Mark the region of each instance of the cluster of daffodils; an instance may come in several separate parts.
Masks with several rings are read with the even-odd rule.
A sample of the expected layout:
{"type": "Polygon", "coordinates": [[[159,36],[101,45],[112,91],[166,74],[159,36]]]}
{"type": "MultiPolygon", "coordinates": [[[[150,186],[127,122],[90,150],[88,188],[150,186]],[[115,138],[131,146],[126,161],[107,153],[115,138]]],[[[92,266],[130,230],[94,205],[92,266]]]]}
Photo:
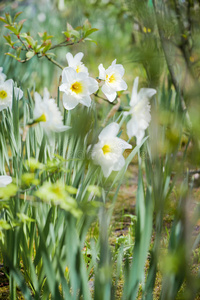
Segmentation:
{"type": "MultiPolygon", "coordinates": [[[[98,65],[99,73],[98,81],[90,76],[87,67],[82,63],[83,53],[79,52],[74,56],[70,53],[65,54],[69,67],[65,67],[62,72],[62,83],[59,87],[59,91],[63,92],[63,105],[66,110],[73,110],[79,103],[89,108],[92,102],[91,95],[96,93],[100,87],[109,102],[113,102],[117,97],[117,92],[127,90],[127,85],[123,78],[125,70],[121,64],[117,64],[115,59],[112,63],[106,70],[102,64],[98,65]]],[[[131,149],[132,146],[117,136],[119,129],[119,125],[114,122],[103,129],[99,135],[97,144],[89,146],[91,153],[91,157],[94,163],[101,166],[104,176],[108,177],[112,171],[118,171],[124,166],[125,162],[123,155],[124,149],[131,149]]],[[[156,90],[149,88],[142,88],[138,93],[138,88],[139,78],[137,77],[134,82],[131,97],[129,111],[123,114],[130,118],[127,123],[127,134],[129,138],[136,137],[137,145],[140,145],[151,120],[150,107],[150,103],[149,99],[156,94],[156,90]]],[[[43,99],[37,92],[34,94],[35,106],[33,114],[34,118],[33,123],[40,123],[45,133],[50,136],[52,132],[60,132],[68,130],[71,127],[63,125],[63,117],[54,99],[50,97],[48,90],[44,88],[43,99]]],[[[12,108],[13,90],[16,98],[21,99],[23,95],[22,91],[14,86],[13,80],[7,80],[2,68],[0,68],[0,111],[7,107],[12,108]]]]}
{"type": "Polygon", "coordinates": [[[10,109],[12,108],[13,98],[13,90],[16,98],[16,99],[20,100],[23,96],[23,91],[20,89],[16,87],[14,87],[14,83],[12,79],[6,80],[6,75],[2,72],[4,68],[0,68],[0,111],[9,107],[10,109]]]}

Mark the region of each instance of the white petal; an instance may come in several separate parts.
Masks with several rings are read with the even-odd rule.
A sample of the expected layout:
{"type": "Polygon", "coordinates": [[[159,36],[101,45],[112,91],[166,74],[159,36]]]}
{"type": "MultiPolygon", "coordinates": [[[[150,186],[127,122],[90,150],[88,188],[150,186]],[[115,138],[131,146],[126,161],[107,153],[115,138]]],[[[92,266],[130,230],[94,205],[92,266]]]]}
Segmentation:
{"type": "Polygon", "coordinates": [[[82,52],[77,53],[74,57],[74,60],[76,64],[80,62],[82,59],[84,55],[82,52]]]}
{"type": "Polygon", "coordinates": [[[127,85],[125,81],[124,80],[120,80],[118,83],[117,91],[127,90],[125,89],[127,89],[127,85]]]}
{"type": "Polygon", "coordinates": [[[73,56],[69,51],[66,55],[66,58],[69,66],[73,65],[74,60],[73,56]]]}
{"type": "Polygon", "coordinates": [[[13,87],[14,85],[14,81],[11,79],[7,80],[2,84],[9,89],[12,94],[13,87]]]}
{"type": "Polygon", "coordinates": [[[67,67],[63,69],[62,74],[62,81],[63,83],[74,82],[72,81],[76,80],[77,76],[77,72],[72,68],[71,67],[67,67]]]}
{"type": "Polygon", "coordinates": [[[90,77],[88,77],[87,80],[87,82],[89,94],[95,93],[98,89],[99,88],[98,86],[98,82],[94,79],[90,77]]]}
{"type": "Polygon", "coordinates": [[[158,92],[154,89],[150,88],[141,88],[138,94],[138,97],[141,98],[150,98],[158,92]]]}
{"type": "Polygon", "coordinates": [[[16,99],[20,100],[23,96],[23,92],[20,88],[14,87],[14,92],[16,99]]]}
{"type": "Polygon", "coordinates": [[[145,134],[145,131],[143,130],[139,130],[136,136],[137,140],[137,145],[141,145],[140,144],[145,134]]]}
{"type": "Polygon", "coordinates": [[[44,101],[50,99],[50,94],[47,88],[45,87],[43,91],[43,99],[44,101]]]}
{"type": "Polygon", "coordinates": [[[76,80],[78,81],[82,81],[82,80],[86,81],[88,79],[88,75],[84,72],[78,72],[80,73],[76,73],[76,80]]]}
{"type": "Polygon", "coordinates": [[[138,128],[138,127],[137,123],[134,118],[130,118],[132,119],[128,121],[127,126],[127,134],[129,138],[131,138],[137,134],[138,128]]]}
{"type": "Polygon", "coordinates": [[[117,94],[111,87],[106,84],[105,83],[102,87],[102,91],[106,96],[110,102],[113,102],[115,99],[117,95],[117,94]]]}
{"type": "Polygon", "coordinates": [[[91,99],[89,95],[85,96],[83,96],[80,101],[80,103],[88,107],[92,106],[91,105],[91,99]]]}
{"type": "Polygon", "coordinates": [[[98,67],[99,71],[99,78],[103,80],[107,79],[106,78],[105,68],[104,68],[102,64],[101,63],[98,67]]]}
{"type": "Polygon", "coordinates": [[[103,166],[101,166],[104,176],[105,177],[107,177],[105,178],[109,177],[110,173],[111,175],[112,170],[112,166],[101,165],[103,166]]]}
{"type": "Polygon", "coordinates": [[[113,90],[111,86],[106,83],[102,86],[102,92],[105,94],[112,94],[116,91],[114,90],[113,90]]]}
{"type": "Polygon", "coordinates": [[[113,102],[116,98],[117,94],[116,92],[111,93],[113,94],[108,94],[104,93],[107,98],[109,101],[109,102],[113,102]]]}
{"type": "Polygon", "coordinates": [[[109,138],[114,137],[116,137],[117,133],[118,135],[119,128],[119,124],[116,123],[116,122],[112,122],[114,123],[111,123],[104,128],[101,132],[98,137],[99,137],[100,140],[109,138]]]}
{"type": "Polygon", "coordinates": [[[63,92],[67,93],[68,89],[68,85],[65,83],[63,83],[59,86],[59,90],[63,92]]]}
{"type": "Polygon", "coordinates": [[[115,66],[116,64],[116,59],[112,62],[111,66],[115,66]]]}
{"type": "Polygon", "coordinates": [[[114,69],[116,73],[117,73],[122,77],[124,75],[125,71],[124,67],[120,64],[116,64],[113,69],[114,69]]]}
{"type": "Polygon", "coordinates": [[[117,142],[119,147],[122,149],[131,149],[132,147],[132,145],[131,145],[122,139],[121,139],[117,137],[116,138],[117,142]]]}
{"type": "Polygon", "coordinates": [[[35,92],[34,95],[35,102],[36,102],[40,103],[42,100],[42,99],[39,93],[35,92]]]}
{"type": "Polygon", "coordinates": [[[63,94],[63,107],[64,105],[65,109],[70,110],[76,107],[79,103],[77,100],[77,99],[70,95],[63,94]]]}
{"type": "Polygon", "coordinates": [[[139,81],[139,77],[136,77],[134,81],[132,92],[130,104],[131,106],[135,105],[138,101],[138,97],[137,93],[139,81]]]}
{"type": "Polygon", "coordinates": [[[125,164],[125,160],[123,156],[121,155],[118,160],[113,166],[113,171],[118,171],[122,169],[125,164]]]}
{"type": "Polygon", "coordinates": [[[12,177],[6,175],[2,175],[1,177],[0,175],[0,187],[4,187],[12,182],[12,177]]]}

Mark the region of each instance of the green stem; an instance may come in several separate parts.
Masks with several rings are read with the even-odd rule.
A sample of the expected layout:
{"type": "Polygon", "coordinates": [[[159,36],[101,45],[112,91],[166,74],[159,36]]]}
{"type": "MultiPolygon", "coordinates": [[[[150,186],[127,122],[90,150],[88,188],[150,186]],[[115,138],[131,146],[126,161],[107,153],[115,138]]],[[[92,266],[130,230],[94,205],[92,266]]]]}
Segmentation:
{"type": "Polygon", "coordinates": [[[47,55],[44,56],[51,62],[57,66],[61,69],[63,70],[64,68],[57,62],[51,58],[47,55]]]}

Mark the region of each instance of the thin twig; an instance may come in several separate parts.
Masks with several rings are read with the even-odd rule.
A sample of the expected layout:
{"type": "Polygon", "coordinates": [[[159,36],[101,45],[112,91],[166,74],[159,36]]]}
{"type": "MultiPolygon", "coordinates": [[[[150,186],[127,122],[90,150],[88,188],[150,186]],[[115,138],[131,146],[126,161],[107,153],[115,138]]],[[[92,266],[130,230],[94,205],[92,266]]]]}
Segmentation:
{"type": "Polygon", "coordinates": [[[63,70],[64,69],[58,62],[51,58],[47,55],[44,56],[51,62],[57,66],[61,69],[63,70]]]}
{"type": "Polygon", "coordinates": [[[81,39],[75,42],[68,43],[68,41],[66,40],[58,44],[54,45],[50,48],[50,50],[60,47],[65,47],[73,45],[79,43],[83,41],[82,37],[81,39]]]}

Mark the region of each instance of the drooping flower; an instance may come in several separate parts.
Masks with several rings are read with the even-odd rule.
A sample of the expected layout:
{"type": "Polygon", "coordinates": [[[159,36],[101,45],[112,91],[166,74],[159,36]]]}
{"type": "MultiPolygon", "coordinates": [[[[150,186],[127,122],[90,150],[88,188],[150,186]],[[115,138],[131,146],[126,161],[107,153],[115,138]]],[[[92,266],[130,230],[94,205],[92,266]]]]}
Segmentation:
{"type": "Polygon", "coordinates": [[[82,72],[78,73],[72,68],[68,67],[63,70],[62,75],[62,83],[60,87],[59,86],[60,91],[64,92],[63,97],[63,103],[64,107],[68,110],[70,110],[74,108],[80,103],[88,107],[90,107],[91,103],[91,99],[90,95],[98,90],[98,82],[94,79],[90,77],[87,76],[87,74],[82,72]]]}
{"type": "Polygon", "coordinates": [[[3,73],[3,69],[4,68],[0,67],[0,84],[5,81],[7,76],[3,73]]]}
{"type": "Polygon", "coordinates": [[[66,55],[66,58],[68,62],[69,67],[73,68],[77,73],[82,72],[87,74],[88,75],[89,75],[88,70],[87,66],[86,68],[85,66],[81,61],[84,55],[82,52],[77,53],[73,58],[73,56],[69,51],[66,55]]]}
{"type": "Polygon", "coordinates": [[[12,177],[5,175],[1,175],[0,178],[0,188],[3,187],[4,187],[11,183],[12,181],[12,177]]]}
{"type": "Polygon", "coordinates": [[[41,125],[46,133],[49,134],[51,131],[56,132],[61,132],[71,128],[68,126],[63,125],[63,118],[60,112],[54,99],[50,99],[50,95],[47,89],[45,87],[44,91],[43,97],[43,101],[41,97],[37,92],[34,94],[35,102],[35,107],[33,113],[34,118],[34,122],[40,122],[41,125]]]}
{"type": "MultiPolygon", "coordinates": [[[[10,109],[12,108],[13,96],[13,89],[14,83],[12,79],[9,79],[4,82],[0,82],[0,111],[4,109],[9,107],[10,109]]],[[[16,99],[20,100],[23,96],[23,91],[19,88],[14,87],[14,92],[16,99]]]]}
{"type": "Polygon", "coordinates": [[[102,91],[106,96],[110,102],[113,102],[115,99],[117,95],[117,93],[115,92],[125,90],[127,89],[127,85],[125,81],[122,78],[124,74],[125,71],[122,65],[120,64],[116,64],[116,58],[109,67],[108,69],[105,69],[101,63],[98,68],[99,70],[99,79],[104,80],[105,80],[105,82],[102,87],[102,91]]]}
{"type": "Polygon", "coordinates": [[[125,162],[123,155],[122,155],[125,149],[130,149],[133,147],[132,146],[120,138],[117,137],[118,132],[119,130],[119,126],[117,123],[113,122],[104,128],[101,132],[98,137],[99,139],[98,143],[93,146],[92,149],[91,156],[94,163],[101,166],[104,176],[107,177],[111,174],[112,171],[118,171],[124,166],[125,162]]]}
{"type": "Polygon", "coordinates": [[[127,133],[129,137],[130,138],[134,136],[136,137],[137,141],[137,145],[140,144],[145,134],[145,131],[148,127],[151,120],[151,116],[150,111],[151,107],[149,102],[149,98],[156,94],[156,90],[151,88],[143,88],[138,92],[137,92],[139,80],[139,77],[137,77],[134,82],[132,92],[130,103],[131,108],[129,112],[124,114],[129,115],[130,113],[131,117],[132,118],[128,121],[127,126],[127,133]]]}

